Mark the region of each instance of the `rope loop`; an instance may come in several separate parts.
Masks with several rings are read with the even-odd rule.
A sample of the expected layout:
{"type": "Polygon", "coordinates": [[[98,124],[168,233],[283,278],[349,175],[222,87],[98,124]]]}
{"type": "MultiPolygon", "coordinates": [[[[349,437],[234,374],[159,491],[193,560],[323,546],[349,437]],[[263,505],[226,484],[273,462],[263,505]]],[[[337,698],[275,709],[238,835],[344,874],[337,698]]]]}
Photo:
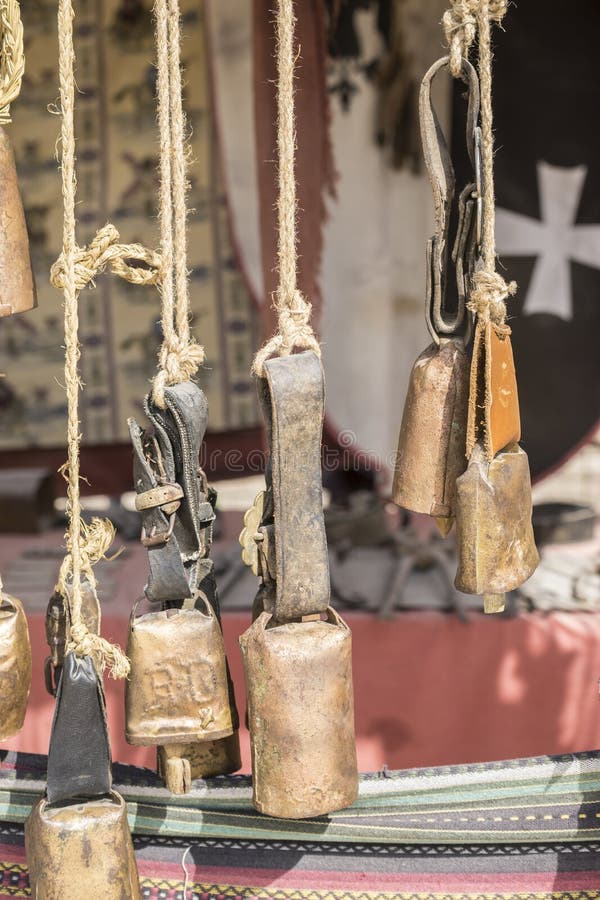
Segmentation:
{"type": "Polygon", "coordinates": [[[16,98],[20,91],[25,65],[23,42],[23,28],[20,13],[20,6],[18,0],[0,0],[0,125],[6,124],[11,121],[10,112],[10,105],[16,98]]]}
{"type": "MultiPolygon", "coordinates": [[[[114,274],[134,284],[159,284],[162,275],[160,255],[156,251],[150,250],[138,244],[119,244],[120,236],[118,230],[110,223],[99,229],[89,245],[82,247],[75,245],[75,288],[78,293],[88,285],[94,286],[94,278],[103,272],[108,266],[114,274]],[[128,262],[135,260],[144,264],[144,266],[133,266],[128,262]]],[[[64,290],[66,281],[65,272],[65,256],[64,250],[50,269],[50,280],[52,285],[59,290],[64,290]]]]}
{"type": "MultiPolygon", "coordinates": [[[[468,58],[470,48],[475,39],[477,28],[477,17],[481,4],[481,0],[450,0],[450,8],[443,14],[442,24],[449,49],[450,61],[450,69],[453,76],[457,78],[461,76],[461,61],[463,57],[468,58]]],[[[488,13],[490,21],[500,23],[504,17],[508,4],[508,0],[489,0],[488,13]]]]}

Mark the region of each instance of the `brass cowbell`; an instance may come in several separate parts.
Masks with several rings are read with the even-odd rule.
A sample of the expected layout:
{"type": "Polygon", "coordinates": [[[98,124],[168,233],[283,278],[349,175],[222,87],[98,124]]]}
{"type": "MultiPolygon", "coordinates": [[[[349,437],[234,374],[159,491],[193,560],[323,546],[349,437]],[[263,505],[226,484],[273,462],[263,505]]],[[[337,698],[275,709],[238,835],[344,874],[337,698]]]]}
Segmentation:
{"type": "Polygon", "coordinates": [[[477,199],[478,189],[480,141],[477,123],[479,111],[479,87],[476,72],[466,59],[462,64],[462,77],[468,87],[467,148],[474,170],[474,182],[463,189],[458,200],[459,222],[452,258],[456,273],[458,303],[455,313],[446,308],[449,226],[455,190],[455,176],[449,152],[431,102],[431,84],[436,74],[449,63],[445,56],[431,67],[422,80],[419,105],[423,151],[433,192],[435,212],[435,232],[427,246],[426,322],[434,342],[417,359],[412,370],[402,418],[392,493],[393,500],[402,508],[436,517],[442,534],[448,533],[453,521],[457,479],[466,468],[465,449],[468,409],[471,321],[466,308],[466,295],[470,274],[473,267],[480,210],[477,199]]]}
{"type": "Polygon", "coordinates": [[[264,814],[285,818],[298,818],[324,815],[350,805],[357,798],[358,780],[355,744],[350,630],[329,605],[330,591],[328,556],[323,516],[321,463],[320,454],[324,395],[323,370],[319,359],[311,350],[264,362],[266,377],[259,379],[259,392],[269,431],[271,455],[266,475],[266,488],[246,515],[242,535],[243,559],[261,579],[251,627],[240,637],[248,700],[248,723],[251,739],[254,806],[264,814]]]}
{"type": "Polygon", "coordinates": [[[484,595],[486,611],[497,611],[503,607],[503,594],[518,587],[532,575],[540,559],[535,544],[531,519],[532,509],[530,476],[527,455],[517,443],[512,443],[489,460],[482,445],[478,443],[472,452],[467,469],[457,482],[457,548],[459,564],[455,584],[459,590],[467,593],[484,595]]]}
{"type": "Polygon", "coordinates": [[[392,495],[395,503],[406,509],[449,520],[454,515],[456,478],[464,471],[466,464],[464,452],[467,419],[469,359],[461,342],[450,340],[431,345],[418,357],[412,370],[404,407],[396,460],[392,495]]]}
{"type": "Polygon", "coordinates": [[[27,622],[23,607],[20,601],[2,592],[0,596],[0,742],[17,735],[23,725],[30,691],[32,659],[27,622]]]}
{"type": "Polygon", "coordinates": [[[17,177],[14,157],[9,138],[5,130],[0,126],[0,269],[2,276],[0,283],[0,318],[33,309],[37,306],[36,289],[31,265],[27,227],[17,177]]]}
{"type": "Polygon", "coordinates": [[[131,662],[131,674],[126,684],[126,739],[132,745],[165,745],[189,742],[216,741],[230,736],[235,731],[230,702],[224,644],[220,625],[209,601],[199,598],[199,607],[149,612],[136,619],[132,616],[127,649],[127,654],[131,662]]]}
{"type": "Polygon", "coordinates": [[[80,900],[84,898],[101,898],[105,900],[140,900],[141,893],[124,799],[112,789],[111,765],[103,687],[92,659],[69,652],[63,658],[48,755],[46,794],[33,808],[25,824],[25,844],[32,897],[38,900],[80,900]]]}
{"type": "Polygon", "coordinates": [[[112,792],[107,796],[53,807],[44,798],[36,804],[25,824],[25,837],[31,889],[34,900],[76,900],[98,898],[105,900],[142,900],[132,842],[127,820],[126,804],[117,792],[112,792]]]}

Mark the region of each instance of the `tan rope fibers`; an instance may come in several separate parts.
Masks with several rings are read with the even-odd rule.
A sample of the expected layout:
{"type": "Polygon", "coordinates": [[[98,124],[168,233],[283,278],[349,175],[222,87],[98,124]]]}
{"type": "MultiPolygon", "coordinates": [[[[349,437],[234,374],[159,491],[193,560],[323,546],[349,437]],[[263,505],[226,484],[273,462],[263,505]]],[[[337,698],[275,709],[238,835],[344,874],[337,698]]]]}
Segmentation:
{"type": "Polygon", "coordinates": [[[292,0],[278,0],[277,21],[278,115],[277,139],[279,192],[278,201],[278,248],[279,282],[274,298],[274,306],[278,314],[278,332],[268,340],[255,357],[253,371],[262,377],[264,362],[274,354],[282,356],[289,355],[295,347],[312,350],[320,357],[320,347],[310,323],[311,306],[297,289],[296,228],[297,207],[294,162],[296,143],[294,116],[294,88],[293,83],[296,58],[293,47],[295,19],[292,0]]]}
{"type": "Polygon", "coordinates": [[[25,64],[23,44],[23,28],[20,15],[20,6],[17,0],[0,0],[0,125],[10,123],[10,105],[16,98],[20,91],[25,64]]]}
{"type": "Polygon", "coordinates": [[[153,399],[161,409],[165,407],[164,390],[166,386],[190,380],[204,360],[204,349],[191,337],[189,324],[190,310],[187,259],[187,157],[185,143],[185,117],[183,112],[180,55],[180,17],[178,0],[156,0],[155,11],[158,70],[157,88],[160,141],[160,227],[163,270],[161,279],[163,343],[159,355],[159,371],[154,380],[153,399]]]}
{"type": "Polygon", "coordinates": [[[495,223],[495,206],[493,161],[494,149],[493,142],[491,21],[501,22],[507,9],[507,0],[451,0],[451,7],[443,16],[442,22],[450,50],[450,68],[453,75],[459,78],[461,70],[461,57],[467,57],[477,31],[479,32],[479,73],[481,96],[482,160],[483,227],[481,250],[482,266],[474,273],[468,307],[483,322],[491,321],[498,327],[504,326],[506,319],[506,298],[515,294],[517,287],[514,281],[507,283],[496,270],[495,223]]]}
{"type": "Polygon", "coordinates": [[[68,459],[63,471],[68,484],[68,531],[66,536],[68,553],[61,568],[58,587],[65,599],[69,596],[67,586],[70,581],[70,637],[68,648],[81,656],[90,655],[101,670],[107,665],[114,677],[125,677],[129,670],[128,660],[119,648],[87,630],[82,614],[82,574],[88,575],[93,586],[92,564],[104,555],[114,536],[110,523],[96,519],[88,529],[82,522],[79,479],[80,469],[79,390],[78,362],[80,357],[78,334],[78,295],[77,262],[80,251],[75,242],[75,208],[76,186],[74,118],[74,86],[73,10],[71,0],[59,0],[58,12],[59,64],[59,80],[62,120],[61,124],[63,219],[63,250],[61,255],[63,274],[65,345],[65,385],[68,411],[67,432],[68,459]]]}

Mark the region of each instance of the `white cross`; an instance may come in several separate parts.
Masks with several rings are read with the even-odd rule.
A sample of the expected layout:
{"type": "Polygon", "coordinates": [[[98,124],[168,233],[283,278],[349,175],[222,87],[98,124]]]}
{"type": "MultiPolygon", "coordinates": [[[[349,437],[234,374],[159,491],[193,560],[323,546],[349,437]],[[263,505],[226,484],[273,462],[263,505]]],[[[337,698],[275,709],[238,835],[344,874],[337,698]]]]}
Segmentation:
{"type": "Polygon", "coordinates": [[[600,225],[574,225],[588,166],[582,165],[570,168],[557,167],[538,160],[537,172],[541,214],[541,221],[502,208],[496,210],[496,237],[498,254],[510,256],[537,256],[536,262],[522,312],[528,314],[546,312],[567,320],[572,319],[573,311],[570,260],[600,269],[600,225]]]}

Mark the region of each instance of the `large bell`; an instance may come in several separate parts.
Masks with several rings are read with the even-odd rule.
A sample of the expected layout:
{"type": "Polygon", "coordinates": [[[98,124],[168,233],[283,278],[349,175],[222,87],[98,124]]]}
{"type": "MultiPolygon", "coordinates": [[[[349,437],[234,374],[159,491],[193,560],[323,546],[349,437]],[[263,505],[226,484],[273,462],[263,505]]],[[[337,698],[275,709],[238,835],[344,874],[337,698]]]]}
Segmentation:
{"type": "Polygon", "coordinates": [[[489,461],[482,445],[478,442],[473,450],[466,472],[457,480],[457,502],[456,513],[458,569],[454,585],[465,593],[488,595],[487,611],[494,611],[494,602],[501,608],[502,600],[494,601],[494,597],[501,597],[504,593],[517,588],[532,575],[539,561],[531,520],[532,510],[530,475],[527,455],[517,443],[511,444],[489,461]]]}
{"type": "Polygon", "coordinates": [[[131,674],[126,684],[126,739],[133,745],[166,745],[202,741],[214,741],[230,736],[236,726],[230,703],[229,683],[223,638],[219,622],[210,604],[206,600],[203,611],[196,608],[149,612],[137,618],[132,617],[127,648],[127,654],[131,663],[131,674]]]}
{"type": "Polygon", "coordinates": [[[36,289],[31,264],[27,229],[21,197],[19,189],[14,157],[9,138],[4,129],[0,127],[0,273],[0,316],[6,316],[32,309],[37,306],[36,289]]]}
{"type": "Polygon", "coordinates": [[[392,495],[395,503],[408,510],[443,518],[452,517],[454,510],[457,478],[466,468],[465,450],[469,383],[469,360],[460,341],[442,340],[440,346],[432,344],[418,357],[411,374],[402,420],[395,470],[392,495]]]}
{"type": "Polygon", "coordinates": [[[25,824],[25,842],[32,897],[38,900],[101,900],[139,900],[141,896],[137,870],[124,799],[112,790],[109,795],[98,799],[78,800],[56,806],[49,805],[46,799],[41,799],[33,809],[25,824]]]}
{"type": "Polygon", "coordinates": [[[31,651],[26,617],[20,601],[1,592],[0,597],[0,740],[3,741],[17,734],[21,729],[24,721],[31,685],[31,651]]]}
{"type": "Polygon", "coordinates": [[[301,818],[323,815],[349,806],[358,796],[358,779],[355,744],[350,630],[332,608],[328,608],[326,622],[317,617],[310,621],[275,624],[270,613],[263,612],[240,638],[248,695],[248,714],[251,738],[253,781],[253,802],[258,810],[269,815],[285,818],[301,818]]]}

